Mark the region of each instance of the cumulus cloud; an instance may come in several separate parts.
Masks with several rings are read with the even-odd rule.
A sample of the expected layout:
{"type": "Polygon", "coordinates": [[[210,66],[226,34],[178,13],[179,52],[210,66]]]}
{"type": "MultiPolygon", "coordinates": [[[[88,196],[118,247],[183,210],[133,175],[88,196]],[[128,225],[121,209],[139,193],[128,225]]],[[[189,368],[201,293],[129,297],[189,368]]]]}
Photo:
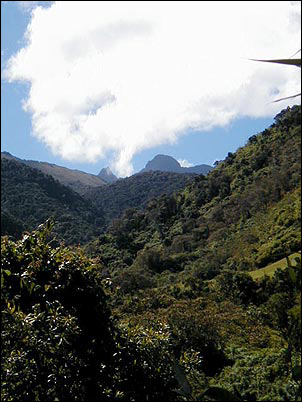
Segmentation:
{"type": "Polygon", "coordinates": [[[189,162],[185,159],[179,159],[177,160],[181,166],[182,167],[192,167],[193,165],[193,164],[189,162]]]}
{"type": "Polygon", "coordinates": [[[283,104],[272,103],[273,99],[298,92],[300,73],[295,67],[252,62],[248,58],[273,58],[287,57],[301,47],[300,26],[297,16],[301,15],[299,2],[245,2],[151,2],[122,2],[65,1],[52,3],[47,9],[39,6],[33,9],[26,34],[27,44],[9,60],[5,75],[10,82],[29,82],[30,88],[24,107],[32,117],[33,135],[46,144],[54,153],[68,160],[96,161],[109,154],[114,156],[114,169],[121,177],[132,173],[131,161],[134,154],[144,149],[175,141],[189,129],[207,130],[213,127],[226,125],[235,118],[244,116],[259,117],[270,116],[279,111],[283,104]]]}

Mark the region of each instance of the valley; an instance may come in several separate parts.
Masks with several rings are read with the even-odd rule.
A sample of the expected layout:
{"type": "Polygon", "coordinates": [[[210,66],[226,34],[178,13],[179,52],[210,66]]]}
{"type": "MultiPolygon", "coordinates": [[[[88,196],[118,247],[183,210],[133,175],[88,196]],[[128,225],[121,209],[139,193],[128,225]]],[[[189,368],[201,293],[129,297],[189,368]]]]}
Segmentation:
{"type": "Polygon", "coordinates": [[[5,328],[13,329],[4,333],[4,370],[6,374],[3,395],[15,394],[19,400],[25,391],[34,398],[32,389],[41,389],[40,394],[76,400],[83,392],[89,401],[97,392],[100,400],[167,401],[188,400],[229,401],[301,400],[301,163],[301,105],[280,111],[271,126],[249,138],[248,142],[204,174],[149,170],[107,184],[91,185],[81,194],[48,174],[12,158],[2,157],[1,162],[1,194],[2,276],[5,328]],[[21,372],[23,376],[15,384],[12,380],[21,372]]]}

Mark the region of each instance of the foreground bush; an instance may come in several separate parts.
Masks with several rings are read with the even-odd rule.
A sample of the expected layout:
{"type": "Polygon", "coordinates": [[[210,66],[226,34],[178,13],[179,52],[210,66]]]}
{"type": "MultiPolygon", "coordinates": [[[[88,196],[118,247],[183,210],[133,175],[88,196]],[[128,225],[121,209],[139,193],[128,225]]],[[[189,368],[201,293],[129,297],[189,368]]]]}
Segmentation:
{"type": "Polygon", "coordinates": [[[49,223],[32,234],[25,235],[19,242],[14,242],[5,237],[1,240],[1,273],[2,289],[1,293],[2,313],[2,400],[94,400],[103,399],[111,394],[111,368],[115,348],[113,327],[96,267],[83,256],[64,247],[52,248],[47,241],[47,235],[51,225],[49,223]]]}

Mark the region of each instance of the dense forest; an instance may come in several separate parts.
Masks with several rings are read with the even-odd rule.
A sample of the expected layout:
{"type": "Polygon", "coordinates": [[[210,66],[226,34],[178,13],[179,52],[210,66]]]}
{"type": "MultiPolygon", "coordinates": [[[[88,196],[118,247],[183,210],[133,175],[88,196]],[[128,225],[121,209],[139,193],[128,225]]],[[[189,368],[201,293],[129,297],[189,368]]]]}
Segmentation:
{"type": "Polygon", "coordinates": [[[171,195],[177,190],[184,188],[197,174],[186,174],[157,171],[151,171],[149,172],[139,173],[123,179],[118,180],[110,185],[104,186],[97,188],[92,188],[85,193],[85,198],[88,199],[95,205],[103,211],[107,225],[115,219],[120,217],[124,211],[130,208],[134,208],[143,209],[151,199],[163,195],[171,195]]]}
{"type": "Polygon", "coordinates": [[[1,235],[7,234],[17,237],[20,235],[20,227],[29,232],[51,217],[56,221],[54,232],[57,236],[57,241],[64,241],[68,244],[82,244],[93,238],[97,235],[101,233],[104,226],[104,215],[102,210],[92,205],[89,201],[84,199],[77,193],[59,182],[49,175],[46,175],[39,170],[13,160],[2,158],[1,161],[1,235]]]}
{"type": "Polygon", "coordinates": [[[63,184],[52,176],[43,172],[38,168],[34,168],[16,159],[3,157],[1,161],[1,235],[7,234],[19,238],[23,230],[31,231],[51,216],[56,222],[54,229],[58,240],[70,245],[86,243],[105,231],[114,219],[120,217],[127,208],[144,208],[150,199],[164,194],[171,195],[174,191],[184,188],[197,174],[183,174],[157,171],[137,174],[108,185],[96,186],[87,186],[81,185],[82,194],[63,184]]]}
{"type": "Polygon", "coordinates": [[[86,173],[78,170],[70,169],[54,164],[45,162],[41,162],[32,160],[27,160],[18,158],[12,155],[8,152],[4,151],[5,152],[1,152],[1,159],[7,159],[12,160],[16,162],[21,163],[36,169],[45,174],[51,176],[65,186],[66,186],[81,195],[85,194],[86,191],[92,187],[96,187],[101,186],[107,183],[98,176],[91,174],[86,173]]]}
{"type": "Polygon", "coordinates": [[[301,106],[295,106],[281,111],[275,118],[275,123],[264,131],[251,137],[246,145],[231,153],[206,176],[193,176],[184,186],[152,199],[140,199],[138,204],[127,201],[127,193],[122,193],[119,204],[113,204],[111,215],[104,219],[104,199],[95,195],[88,200],[59,188],[51,192],[55,182],[42,180],[41,188],[47,188],[50,199],[40,190],[41,203],[56,199],[53,213],[41,216],[41,222],[27,220],[35,214],[30,208],[30,192],[32,171],[25,169],[21,176],[8,174],[16,165],[7,165],[4,175],[6,189],[12,193],[19,183],[28,180],[26,193],[22,190],[22,208],[18,207],[20,199],[11,197],[3,211],[10,226],[9,236],[1,236],[2,366],[1,398],[6,401],[24,400],[163,401],[301,401],[301,106]],[[67,246],[52,241],[61,217],[57,205],[76,219],[86,215],[87,219],[78,221],[78,230],[92,234],[67,246]],[[32,225],[41,224],[35,231],[22,233],[28,221],[32,225]],[[100,220],[99,230],[93,215],[100,220]],[[16,181],[10,185],[10,176],[16,181]]]}

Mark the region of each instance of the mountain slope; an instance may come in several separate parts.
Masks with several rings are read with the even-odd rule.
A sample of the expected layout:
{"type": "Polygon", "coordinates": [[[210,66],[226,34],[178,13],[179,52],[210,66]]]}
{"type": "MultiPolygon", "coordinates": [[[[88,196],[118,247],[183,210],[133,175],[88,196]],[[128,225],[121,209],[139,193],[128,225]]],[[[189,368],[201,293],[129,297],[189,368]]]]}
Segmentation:
{"type": "Polygon", "coordinates": [[[28,166],[13,159],[1,158],[1,213],[5,219],[1,223],[1,234],[20,234],[20,230],[32,230],[52,216],[56,220],[55,231],[59,239],[64,240],[68,244],[73,244],[86,242],[101,231],[104,221],[101,210],[92,206],[90,202],[84,199],[78,194],[54,179],[51,175],[46,175],[39,170],[28,166]],[[15,233],[10,233],[15,226],[16,230],[15,233]]]}
{"type": "Polygon", "coordinates": [[[77,170],[69,169],[68,168],[45,162],[34,161],[30,160],[25,160],[17,158],[7,152],[1,152],[1,159],[4,158],[17,161],[25,164],[33,168],[35,168],[41,171],[45,174],[51,175],[55,179],[62,183],[63,185],[67,186],[78,193],[82,195],[91,187],[97,187],[105,185],[106,183],[101,177],[97,176],[77,170]]]}
{"type": "Polygon", "coordinates": [[[129,208],[144,208],[149,200],[163,194],[172,194],[173,192],[182,188],[194,178],[195,174],[186,175],[175,173],[154,171],[139,173],[117,181],[109,185],[89,190],[84,196],[92,201],[95,205],[101,208],[108,224],[114,219],[120,217],[123,212],[129,208]]]}
{"type": "Polygon", "coordinates": [[[132,211],[114,224],[100,244],[95,244],[91,249],[104,256],[107,265],[112,264],[112,270],[130,267],[139,267],[156,272],[168,270],[175,272],[185,270],[205,278],[211,278],[223,269],[249,270],[264,266],[281,258],[288,254],[301,249],[301,106],[297,106],[282,111],[275,119],[275,123],[269,128],[258,134],[251,137],[246,145],[233,154],[229,153],[226,159],[206,176],[198,176],[182,190],[173,196],[166,196],[149,202],[145,211],[132,211]],[[109,258],[110,254],[115,256],[114,261],[109,258]]]}

